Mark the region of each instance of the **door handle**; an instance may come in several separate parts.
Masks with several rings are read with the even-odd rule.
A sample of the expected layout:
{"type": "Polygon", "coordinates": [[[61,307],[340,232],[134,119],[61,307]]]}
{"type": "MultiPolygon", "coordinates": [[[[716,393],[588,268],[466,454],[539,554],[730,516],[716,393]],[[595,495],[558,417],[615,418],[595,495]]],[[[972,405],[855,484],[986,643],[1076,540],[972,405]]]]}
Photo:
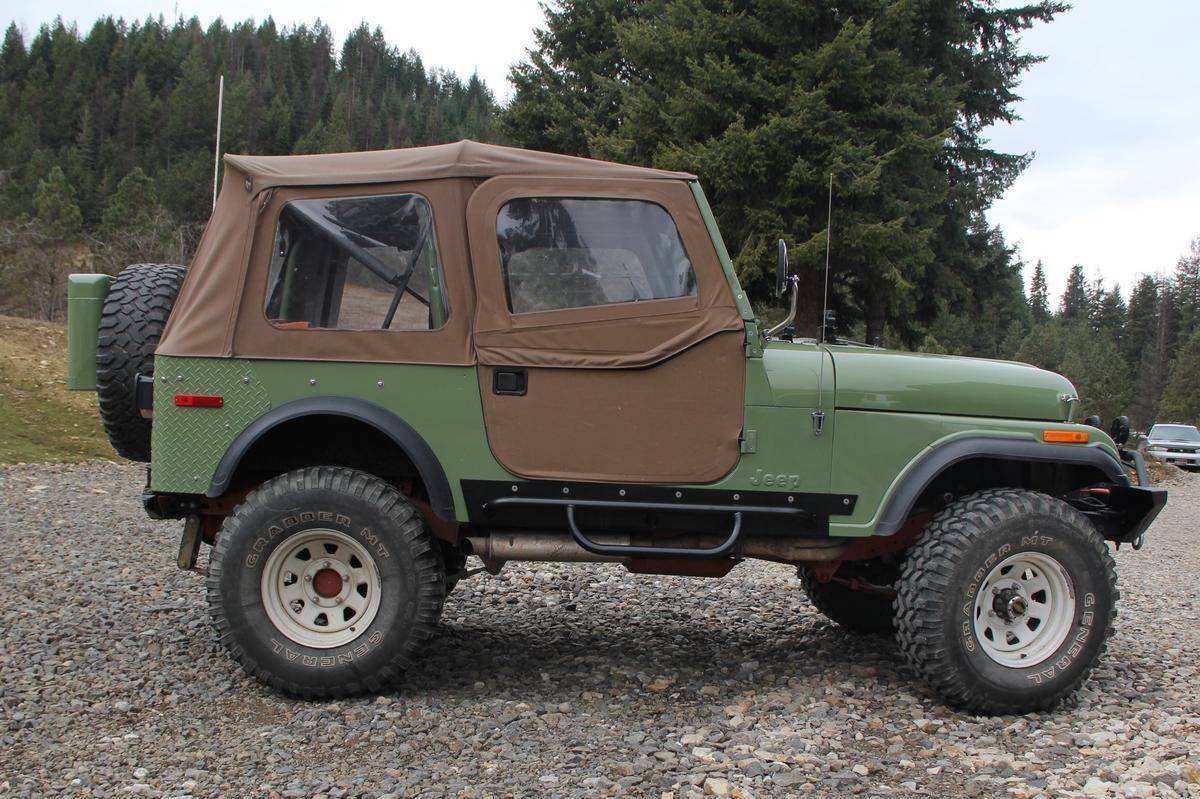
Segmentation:
{"type": "Polygon", "coordinates": [[[497,395],[514,396],[526,396],[528,386],[526,369],[495,369],[493,373],[493,393],[497,395]]]}

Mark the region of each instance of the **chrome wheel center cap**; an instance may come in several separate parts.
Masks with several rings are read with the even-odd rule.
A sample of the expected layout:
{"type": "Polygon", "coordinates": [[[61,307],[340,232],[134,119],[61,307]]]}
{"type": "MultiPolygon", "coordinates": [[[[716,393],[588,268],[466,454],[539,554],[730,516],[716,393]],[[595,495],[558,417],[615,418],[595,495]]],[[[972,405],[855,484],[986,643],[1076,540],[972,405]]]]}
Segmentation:
{"type": "Polygon", "coordinates": [[[1029,608],[1028,600],[1015,588],[1006,588],[997,592],[993,602],[993,610],[1001,618],[1010,623],[1024,616],[1029,608]]]}

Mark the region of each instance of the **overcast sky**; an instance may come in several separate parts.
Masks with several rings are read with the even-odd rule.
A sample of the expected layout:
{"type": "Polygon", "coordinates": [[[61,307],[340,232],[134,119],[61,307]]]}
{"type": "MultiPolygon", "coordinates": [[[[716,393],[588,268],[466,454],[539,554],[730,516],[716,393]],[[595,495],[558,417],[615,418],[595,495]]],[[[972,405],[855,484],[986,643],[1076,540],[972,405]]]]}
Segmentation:
{"type": "MultiPolygon", "coordinates": [[[[1076,8],[1053,23],[1025,34],[1026,49],[1049,57],[1027,74],[1020,89],[1022,121],[989,131],[995,147],[1009,152],[1036,152],[1034,162],[990,214],[1029,264],[1043,259],[1053,291],[1059,294],[1072,263],[1083,263],[1091,276],[1120,283],[1126,294],[1140,273],[1169,272],[1200,229],[1200,75],[1195,38],[1200,29],[1200,2],[1189,0],[1150,0],[1134,5],[1116,0],[1076,0],[1076,8]]],[[[257,0],[178,0],[104,0],[104,10],[130,20],[150,15],[197,16],[206,24],[221,15],[228,21],[272,15],[280,25],[324,19],[338,42],[362,20],[382,27],[388,40],[402,49],[416,48],[428,66],[446,67],[466,76],[477,70],[503,103],[508,97],[507,70],[533,43],[532,31],[543,19],[537,0],[442,0],[432,3],[343,4],[297,0],[284,5],[257,0]]],[[[7,0],[2,14],[16,20],[29,35],[57,14],[86,30],[97,13],[96,0],[7,0]]]]}

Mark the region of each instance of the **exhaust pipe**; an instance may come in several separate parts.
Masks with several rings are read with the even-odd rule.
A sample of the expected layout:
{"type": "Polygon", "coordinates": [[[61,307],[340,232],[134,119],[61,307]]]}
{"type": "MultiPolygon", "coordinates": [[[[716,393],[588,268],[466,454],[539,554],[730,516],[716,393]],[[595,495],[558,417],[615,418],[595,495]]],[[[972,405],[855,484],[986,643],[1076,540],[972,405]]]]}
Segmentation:
{"type": "MultiPolygon", "coordinates": [[[[470,554],[476,555],[486,562],[509,561],[575,562],[626,562],[630,558],[599,555],[585,550],[566,534],[496,532],[486,536],[472,536],[465,539],[470,554]]],[[[751,537],[741,540],[734,556],[787,563],[837,560],[846,549],[847,543],[829,539],[809,539],[751,537]]],[[[606,544],[651,546],[656,542],[647,536],[613,535],[598,534],[592,537],[597,543],[606,544]]],[[[684,536],[671,539],[672,546],[703,548],[718,545],[719,538],[707,536],[684,536]]]]}
{"type": "MultiPolygon", "coordinates": [[[[467,537],[468,553],[476,555],[485,561],[602,562],[623,562],[624,558],[600,555],[584,550],[568,535],[535,533],[521,534],[496,532],[487,536],[467,537]]],[[[630,536],[605,536],[599,535],[595,537],[596,543],[630,545],[630,536]]]]}

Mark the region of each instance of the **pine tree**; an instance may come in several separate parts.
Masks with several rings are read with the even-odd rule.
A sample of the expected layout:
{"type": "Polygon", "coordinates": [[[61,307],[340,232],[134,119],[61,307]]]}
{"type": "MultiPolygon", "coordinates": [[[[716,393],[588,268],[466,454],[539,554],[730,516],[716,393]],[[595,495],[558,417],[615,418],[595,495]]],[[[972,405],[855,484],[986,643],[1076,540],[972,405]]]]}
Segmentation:
{"type": "Polygon", "coordinates": [[[1038,59],[1018,52],[1016,33],[1064,9],[1049,1],[1003,11],[982,0],[923,6],[919,15],[865,0],[834,4],[750,3],[748,7],[670,0],[649,4],[627,0],[565,0],[546,10],[546,26],[528,60],[510,73],[517,92],[502,122],[505,133],[525,146],[695,171],[702,177],[743,282],[758,296],[767,290],[773,240],[781,235],[799,244],[793,251],[803,288],[800,330],[811,332],[819,316],[821,261],[828,235],[824,222],[827,178],[834,172],[834,282],[849,289],[837,295],[839,316],[851,324],[863,321],[868,340],[890,328],[918,341],[921,325],[976,288],[973,279],[990,255],[965,233],[1028,161],[987,148],[979,133],[990,123],[1012,117],[1017,77],[1038,59]]]}
{"type": "Polygon", "coordinates": [[[1066,287],[1061,300],[1060,309],[1060,317],[1069,323],[1087,322],[1090,316],[1090,297],[1083,266],[1078,263],[1071,268],[1066,287]]]}
{"type": "Polygon", "coordinates": [[[1068,329],[1066,346],[1061,370],[1074,384],[1081,399],[1076,418],[1097,414],[1106,422],[1116,416],[1127,412],[1132,384],[1115,342],[1107,337],[1096,335],[1084,325],[1076,325],[1068,329]]]}
{"type": "Polygon", "coordinates": [[[1132,423],[1140,429],[1148,429],[1157,418],[1158,406],[1168,375],[1168,365],[1160,348],[1158,337],[1153,335],[1147,338],[1135,368],[1129,413],[1132,423]]]}
{"type": "Polygon", "coordinates": [[[136,168],[121,180],[108,202],[103,213],[101,224],[97,232],[102,238],[118,238],[131,228],[145,227],[161,208],[159,204],[153,180],[146,175],[141,168],[136,168]]]}
{"type": "Polygon", "coordinates": [[[215,139],[217,86],[197,47],[188,54],[181,67],[182,74],[171,92],[167,107],[167,130],[173,149],[184,150],[212,147],[215,139]]]}
{"type": "Polygon", "coordinates": [[[1178,261],[1174,277],[1175,294],[1178,305],[1177,335],[1181,341],[1186,341],[1200,326],[1200,236],[1192,240],[1189,253],[1178,261]]]}
{"type": "Polygon", "coordinates": [[[132,169],[147,160],[143,151],[144,144],[151,131],[151,122],[153,111],[153,102],[144,72],[139,71],[123,94],[118,115],[117,148],[121,165],[126,170],[132,169]]]}
{"type": "Polygon", "coordinates": [[[1200,423],[1200,331],[1195,331],[1181,348],[1170,370],[1170,376],[1163,395],[1159,410],[1159,419],[1163,421],[1191,424],[1200,423]]]}
{"type": "Polygon", "coordinates": [[[1042,323],[1049,319],[1051,314],[1049,299],[1049,290],[1044,271],[1042,261],[1039,259],[1034,268],[1029,295],[1029,306],[1035,323],[1042,323]]]}
{"type": "Polygon", "coordinates": [[[55,166],[44,180],[40,181],[34,198],[36,218],[42,234],[52,241],[69,241],[81,234],[83,218],[75,199],[75,191],[68,181],[62,168],[55,166]]]}
{"type": "Polygon", "coordinates": [[[1012,353],[1012,357],[1018,361],[1031,364],[1047,370],[1058,372],[1062,371],[1064,359],[1066,355],[1066,340],[1068,332],[1059,320],[1053,319],[1033,327],[1012,353]]]}
{"type": "Polygon", "coordinates": [[[1118,284],[1110,291],[1101,289],[1102,293],[1094,302],[1094,308],[1092,320],[1093,328],[1098,334],[1110,339],[1120,347],[1125,335],[1125,328],[1127,320],[1127,307],[1118,284]]]}
{"type": "Polygon", "coordinates": [[[1135,367],[1141,362],[1143,352],[1151,339],[1155,338],[1159,311],[1159,285],[1152,276],[1143,275],[1135,286],[1129,300],[1121,345],[1122,352],[1130,368],[1135,367]]]}

